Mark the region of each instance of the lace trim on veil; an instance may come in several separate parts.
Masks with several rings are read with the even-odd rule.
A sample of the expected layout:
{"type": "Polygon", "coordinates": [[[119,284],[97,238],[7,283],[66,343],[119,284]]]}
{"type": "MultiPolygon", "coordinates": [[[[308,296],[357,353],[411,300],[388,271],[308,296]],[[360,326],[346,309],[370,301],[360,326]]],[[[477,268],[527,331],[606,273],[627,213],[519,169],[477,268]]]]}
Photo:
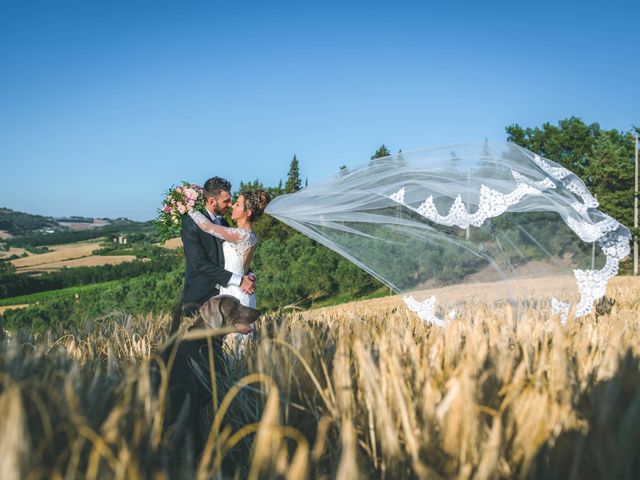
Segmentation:
{"type": "MultiPolygon", "coordinates": [[[[387,197],[393,201],[437,224],[447,226],[456,226],[465,229],[471,226],[480,227],[489,219],[499,216],[528,196],[541,194],[544,190],[557,188],[556,181],[580,198],[582,202],[573,202],[572,207],[581,217],[585,217],[589,209],[597,208],[599,204],[575,174],[563,167],[553,167],[536,154],[532,160],[549,177],[539,181],[535,181],[515,171],[511,171],[517,187],[512,191],[505,194],[481,184],[477,211],[469,213],[460,194],[456,197],[447,214],[441,216],[434,203],[433,196],[429,195],[419,207],[415,208],[405,203],[405,187],[387,197]]],[[[630,253],[628,237],[616,233],[621,224],[603,213],[604,220],[594,224],[571,218],[563,218],[568,227],[584,241],[590,243],[597,242],[606,256],[605,266],[598,270],[573,270],[580,296],[575,312],[577,318],[592,313],[594,302],[604,296],[608,281],[618,273],[620,260],[630,253]]],[[[438,326],[445,324],[435,314],[435,295],[421,302],[416,300],[411,296],[404,296],[403,299],[410,310],[416,312],[421,319],[438,326]]],[[[571,306],[554,298],[550,299],[552,313],[560,314],[562,323],[566,321],[571,306]]]]}

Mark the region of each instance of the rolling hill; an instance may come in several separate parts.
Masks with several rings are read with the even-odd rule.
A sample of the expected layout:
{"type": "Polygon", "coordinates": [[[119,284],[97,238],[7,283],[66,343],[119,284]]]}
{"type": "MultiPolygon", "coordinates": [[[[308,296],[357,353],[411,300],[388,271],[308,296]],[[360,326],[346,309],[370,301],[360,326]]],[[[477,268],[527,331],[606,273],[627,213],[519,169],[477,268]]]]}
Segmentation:
{"type": "Polygon", "coordinates": [[[65,229],[52,218],[39,215],[35,215],[4,208],[0,208],[0,230],[6,234],[2,236],[16,236],[30,234],[38,232],[57,231],[65,229]]]}

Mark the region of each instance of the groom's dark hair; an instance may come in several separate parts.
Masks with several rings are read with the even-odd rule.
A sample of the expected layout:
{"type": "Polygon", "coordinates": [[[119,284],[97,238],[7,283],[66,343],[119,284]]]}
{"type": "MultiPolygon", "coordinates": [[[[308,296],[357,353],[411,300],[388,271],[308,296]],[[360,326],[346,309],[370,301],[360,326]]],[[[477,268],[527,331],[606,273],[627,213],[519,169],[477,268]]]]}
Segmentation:
{"type": "Polygon", "coordinates": [[[231,183],[227,180],[223,178],[215,176],[209,179],[205,183],[203,189],[205,198],[208,198],[219,195],[223,191],[231,192],[231,183]]]}

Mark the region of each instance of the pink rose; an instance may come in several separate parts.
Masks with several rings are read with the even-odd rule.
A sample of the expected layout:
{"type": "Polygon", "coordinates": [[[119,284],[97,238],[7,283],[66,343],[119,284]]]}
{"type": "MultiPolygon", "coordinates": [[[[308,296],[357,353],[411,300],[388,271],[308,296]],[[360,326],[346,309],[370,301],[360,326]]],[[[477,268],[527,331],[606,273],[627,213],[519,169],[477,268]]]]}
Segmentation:
{"type": "Polygon", "coordinates": [[[194,190],[190,188],[186,189],[185,188],[184,193],[185,195],[188,200],[195,200],[197,197],[197,192],[194,190]]]}
{"type": "Polygon", "coordinates": [[[180,214],[184,214],[186,211],[186,207],[181,203],[180,202],[177,206],[178,210],[180,213],[180,214]]]}
{"type": "Polygon", "coordinates": [[[163,210],[165,214],[166,213],[170,213],[171,211],[171,207],[169,205],[165,205],[163,210]]]}

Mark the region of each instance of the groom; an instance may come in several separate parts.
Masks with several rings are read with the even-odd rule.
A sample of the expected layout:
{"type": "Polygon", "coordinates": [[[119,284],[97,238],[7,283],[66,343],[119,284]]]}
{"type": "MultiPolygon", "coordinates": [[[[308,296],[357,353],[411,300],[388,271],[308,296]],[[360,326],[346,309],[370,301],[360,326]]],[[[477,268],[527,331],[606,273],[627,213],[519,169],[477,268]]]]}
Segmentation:
{"type": "MultiPolygon", "coordinates": [[[[225,260],[221,240],[203,231],[198,227],[190,216],[184,215],[181,236],[183,244],[186,264],[185,277],[182,300],[182,315],[192,315],[210,298],[219,294],[219,286],[238,286],[248,294],[252,294],[255,290],[254,277],[248,275],[240,276],[224,269],[225,260]]],[[[231,204],[231,183],[224,179],[217,176],[206,180],[203,189],[205,200],[205,214],[214,224],[229,226],[222,216],[229,210],[231,204]]],[[[171,333],[176,332],[179,323],[171,326],[171,333]]]]}

